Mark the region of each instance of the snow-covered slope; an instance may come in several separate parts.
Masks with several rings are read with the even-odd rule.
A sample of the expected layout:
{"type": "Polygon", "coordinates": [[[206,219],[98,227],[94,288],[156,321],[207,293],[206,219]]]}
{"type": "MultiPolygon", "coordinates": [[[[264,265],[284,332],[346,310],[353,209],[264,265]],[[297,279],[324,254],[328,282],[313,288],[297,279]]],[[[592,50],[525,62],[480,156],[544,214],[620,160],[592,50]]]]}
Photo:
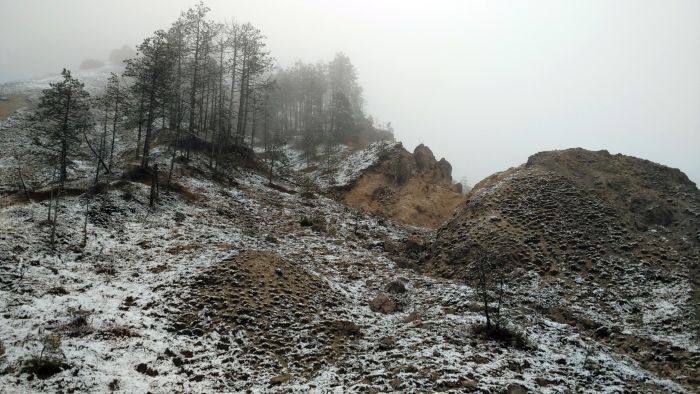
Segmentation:
{"type": "MultiPolygon", "coordinates": [[[[118,182],[90,202],[87,245],[81,247],[81,231],[87,200],[79,196],[63,199],[58,253],[52,253],[47,244],[49,228],[43,221],[47,209],[42,203],[14,204],[0,209],[0,306],[1,314],[0,337],[7,351],[0,369],[0,388],[7,393],[71,391],[144,393],[149,392],[271,392],[464,391],[526,388],[542,392],[581,390],[617,392],[627,389],[685,392],[684,388],[644,370],[637,363],[580,334],[570,326],[556,323],[543,316],[513,314],[513,322],[528,340],[529,349],[506,348],[472,335],[469,327],[484,320],[472,307],[477,298],[472,288],[452,281],[430,278],[396,266],[382,245],[399,239],[429,234],[366,216],[357,218],[337,202],[321,197],[308,199],[267,187],[264,177],[245,171],[236,175],[237,185],[211,182],[203,157],[190,164],[199,171],[179,170],[178,181],[188,192],[184,194],[164,192],[155,210],[147,209],[148,187],[140,183],[118,182]],[[318,308],[309,315],[283,292],[274,295],[300,321],[282,340],[268,336],[284,324],[278,314],[267,315],[266,310],[242,310],[236,299],[192,298],[201,289],[207,289],[207,272],[221,272],[221,280],[234,281],[247,278],[234,272],[226,274],[224,262],[253,251],[272,253],[289,264],[279,278],[297,271],[319,284],[330,299],[304,302],[318,308]],[[47,334],[60,336],[60,355],[67,369],[40,380],[20,371],[23,361],[40,354],[47,334]],[[379,292],[387,294],[404,307],[390,315],[373,311],[369,305],[379,292]],[[227,322],[213,305],[226,301],[235,315],[227,322]],[[406,285],[406,293],[390,293],[386,286],[397,279],[406,285]],[[323,218],[324,225],[306,227],[301,224],[303,218],[323,218]],[[191,316],[187,326],[181,326],[183,313],[191,316]]],[[[240,288],[240,297],[260,287],[254,282],[240,288]]]]}
{"type": "Polygon", "coordinates": [[[325,160],[324,154],[319,155],[313,159],[307,159],[305,153],[289,145],[285,146],[284,152],[289,159],[289,165],[296,174],[307,176],[324,189],[347,186],[359,178],[366,169],[378,163],[382,154],[396,148],[401,143],[393,141],[378,141],[371,144],[365,149],[354,150],[344,145],[339,145],[332,148],[332,161],[325,160]]]}
{"type": "MultiPolygon", "coordinates": [[[[56,250],[50,249],[46,200],[22,201],[14,192],[15,161],[1,160],[0,216],[0,350],[0,393],[82,392],[165,393],[178,392],[288,392],[303,393],[475,391],[598,392],[650,391],[686,393],[692,390],[652,373],[616,349],[535,311],[526,313],[518,306],[529,298],[514,287],[507,289],[509,327],[523,335],[527,346],[507,347],[474,334],[471,326],[484,324],[475,290],[461,282],[430,277],[404,267],[391,247],[405,239],[429,239],[434,233],[368,215],[357,215],[338,202],[322,196],[303,197],[295,184],[278,181],[284,187],[269,187],[266,178],[255,172],[225,168],[226,176],[214,176],[205,157],[195,153],[189,164],[177,163],[174,179],[178,187],[169,192],[164,187],[155,208],[148,208],[149,186],[114,174],[93,198],[78,191],[87,184],[91,163],[77,163],[68,180],[77,192],[62,198],[56,250]],[[39,377],[25,367],[37,358],[52,359],[62,369],[39,377]],[[83,246],[83,227],[87,213],[87,239],[83,246]]],[[[347,153],[337,166],[336,184],[346,184],[375,162],[387,145],[378,144],[363,152],[347,153]]],[[[20,121],[21,112],[3,123],[0,144],[2,155],[25,148],[29,141],[20,121]]],[[[22,167],[28,184],[39,188],[49,172],[37,164],[22,167]]],[[[125,140],[118,143],[116,168],[125,169],[130,160],[125,140]]],[[[167,169],[169,155],[165,147],[154,147],[154,160],[167,169]]],[[[297,175],[316,172],[297,166],[297,175]]]]}
{"type": "MultiPolygon", "coordinates": [[[[0,83],[0,97],[6,96],[19,95],[27,96],[31,98],[37,98],[43,89],[47,89],[51,83],[61,80],[60,69],[55,73],[39,78],[22,80],[0,83]]],[[[122,69],[115,66],[107,65],[102,67],[88,70],[71,70],[71,74],[85,84],[86,90],[91,94],[96,93],[102,89],[109,77],[111,72],[120,73],[122,69]]]]}

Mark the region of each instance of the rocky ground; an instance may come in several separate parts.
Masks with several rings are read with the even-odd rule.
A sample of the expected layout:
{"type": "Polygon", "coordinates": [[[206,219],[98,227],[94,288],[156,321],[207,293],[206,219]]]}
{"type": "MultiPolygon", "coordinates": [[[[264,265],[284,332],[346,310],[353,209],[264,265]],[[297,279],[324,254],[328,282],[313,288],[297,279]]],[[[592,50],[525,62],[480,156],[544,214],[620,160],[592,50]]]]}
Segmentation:
{"type": "Polygon", "coordinates": [[[449,278],[469,278],[474,272],[470,251],[476,245],[484,246],[508,260],[508,267],[527,301],[528,310],[536,309],[556,320],[577,327],[587,335],[638,361],[647,368],[696,390],[700,382],[700,362],[699,333],[700,299],[698,291],[700,252],[700,192],[680,171],[631,157],[575,149],[565,151],[541,153],[531,157],[527,164],[486,179],[470,193],[466,207],[438,231],[434,241],[427,244],[418,269],[449,278]]]}
{"type": "Polygon", "coordinates": [[[6,392],[84,391],[163,392],[236,392],[245,391],[276,392],[490,391],[526,389],[551,392],[585,388],[597,391],[649,390],[686,392],[686,388],[645,370],[640,364],[570,327],[540,314],[519,314],[513,306],[513,325],[527,338],[527,349],[509,348],[472,334],[471,325],[483,323],[473,289],[457,281],[436,279],[397,267],[383,247],[384,242],[425,235],[425,230],[404,227],[368,215],[358,218],[339,203],[322,197],[310,199],[266,187],[264,178],[245,171],[237,175],[238,186],[213,183],[205,173],[185,171],[180,181],[197,200],[165,192],[155,210],[147,207],[148,186],[124,181],[99,194],[92,203],[87,244],[80,248],[80,230],[86,202],[78,196],[65,199],[58,253],[52,253],[46,243],[48,228],[42,221],[46,208],[40,203],[11,204],[0,211],[3,280],[0,333],[5,349],[0,384],[6,392]],[[22,370],[23,363],[42,352],[47,334],[59,336],[62,371],[42,379],[22,370]]]}
{"type": "MultiPolygon", "coordinates": [[[[120,141],[117,169],[94,194],[84,193],[92,166],[89,161],[76,163],[69,176],[71,192],[62,199],[56,250],[50,249],[46,197],[40,186],[50,174],[39,165],[21,166],[27,183],[35,192],[28,201],[17,193],[16,162],[4,158],[27,144],[19,113],[0,123],[0,307],[0,392],[83,392],[165,393],[176,392],[510,392],[693,392],[698,387],[620,350],[621,344],[589,333],[588,329],[531,304],[558,306],[563,314],[581,310],[591,298],[565,274],[552,279],[536,270],[522,272],[523,282],[506,285],[504,307],[508,328],[523,338],[516,344],[489,340],[473,329],[484,325],[477,291],[463,280],[418,272],[405,255],[406,240],[411,240],[416,256],[423,250],[417,245],[436,236],[433,230],[405,225],[369,213],[360,214],[322,193],[307,195],[297,184],[280,180],[270,188],[266,176],[240,166],[214,175],[206,158],[195,153],[191,161],[176,164],[176,189],[163,188],[155,208],[148,208],[149,184],[126,174],[132,151],[120,141]],[[561,305],[560,299],[580,299],[582,303],[561,305]],[[86,211],[88,238],[82,242],[86,211]]],[[[640,266],[625,264],[611,271],[633,283],[642,274],[668,285],[655,287],[654,306],[644,306],[641,289],[630,295],[606,286],[586,288],[608,305],[626,311],[625,319],[635,316],[632,306],[643,308],[644,330],[691,354],[687,365],[697,361],[697,342],[684,329],[666,333],[654,327],[660,319],[687,316],[682,298],[686,293],[683,271],[668,273],[641,261],[640,266]],[[614,296],[630,296],[627,304],[613,304],[614,296]]],[[[354,154],[339,172],[349,183],[377,160],[382,151],[374,148],[354,154]]],[[[156,146],[153,159],[166,169],[169,156],[166,146],[156,146]]],[[[655,353],[659,363],[672,365],[679,353],[669,347],[671,353],[655,353]]],[[[618,338],[614,325],[609,338],[618,338]]]]}

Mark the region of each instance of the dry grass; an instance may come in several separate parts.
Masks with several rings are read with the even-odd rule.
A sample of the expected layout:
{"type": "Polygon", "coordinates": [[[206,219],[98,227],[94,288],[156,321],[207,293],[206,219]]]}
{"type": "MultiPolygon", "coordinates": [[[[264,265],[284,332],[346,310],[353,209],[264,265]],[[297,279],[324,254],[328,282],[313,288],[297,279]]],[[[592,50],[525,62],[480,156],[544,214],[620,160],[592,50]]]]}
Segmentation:
{"type": "MultiPolygon", "coordinates": [[[[23,204],[29,202],[24,192],[19,192],[1,197],[0,198],[0,208],[2,208],[18,204],[23,204]]],[[[47,200],[51,198],[51,189],[45,189],[47,190],[28,191],[29,196],[32,201],[39,202],[47,200]]],[[[61,197],[72,196],[77,196],[87,192],[90,188],[65,188],[62,192],[61,197]]],[[[54,198],[55,196],[55,190],[54,192],[54,198]]]]}
{"type": "Polygon", "coordinates": [[[31,103],[25,98],[21,96],[13,96],[4,99],[0,97],[0,120],[4,120],[14,113],[18,109],[31,106],[31,103]]]}
{"type": "Polygon", "coordinates": [[[180,183],[175,182],[171,182],[169,189],[170,190],[181,195],[185,200],[191,203],[194,203],[202,199],[202,195],[192,191],[188,189],[180,183]]]}

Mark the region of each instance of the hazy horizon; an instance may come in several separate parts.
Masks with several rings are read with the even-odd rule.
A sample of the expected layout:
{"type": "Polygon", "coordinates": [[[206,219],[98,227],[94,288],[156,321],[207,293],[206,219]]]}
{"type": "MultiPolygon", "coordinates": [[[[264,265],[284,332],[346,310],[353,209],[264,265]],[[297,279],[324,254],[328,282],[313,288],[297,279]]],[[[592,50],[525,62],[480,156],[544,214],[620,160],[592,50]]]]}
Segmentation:
{"type": "MultiPolygon", "coordinates": [[[[433,2],[299,1],[208,1],[212,19],[250,22],[268,36],[268,47],[281,66],[291,65],[296,59],[306,62],[329,61],[336,52],[346,52],[357,69],[366,104],[366,112],[382,122],[392,121],[398,139],[410,150],[421,142],[452,163],[454,179],[467,178],[472,185],[490,174],[525,162],[528,156],[539,151],[577,147],[627,154],[681,169],[695,182],[700,184],[700,1],[628,1],[524,2],[508,1],[433,2]]],[[[74,69],[86,58],[106,59],[110,51],[125,44],[134,47],[155,30],[167,27],[195,1],[140,2],[134,1],[79,1],[47,2],[35,0],[16,2],[1,0],[0,30],[7,39],[0,43],[0,82],[41,76],[67,67],[74,69]]]]}

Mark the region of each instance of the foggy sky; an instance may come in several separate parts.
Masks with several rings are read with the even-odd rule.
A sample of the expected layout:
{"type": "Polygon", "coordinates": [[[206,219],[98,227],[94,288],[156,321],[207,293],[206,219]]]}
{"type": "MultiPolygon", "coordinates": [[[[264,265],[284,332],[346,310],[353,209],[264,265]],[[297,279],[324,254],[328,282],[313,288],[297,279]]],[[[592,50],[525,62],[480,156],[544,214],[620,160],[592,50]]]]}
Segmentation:
{"type": "MultiPolygon", "coordinates": [[[[268,36],[269,49],[281,65],[288,66],[298,59],[306,62],[329,61],[335,52],[344,51],[356,66],[366,99],[366,111],[382,122],[391,121],[398,137],[409,150],[421,141],[452,163],[454,178],[467,177],[472,184],[492,173],[525,162],[528,156],[539,151],[577,147],[628,154],[682,169],[696,184],[700,183],[700,0],[464,1],[250,1],[209,0],[212,19],[253,23],[268,36]]],[[[68,67],[76,68],[84,58],[106,59],[110,50],[125,44],[134,46],[154,30],[166,27],[195,1],[100,0],[62,1],[28,0],[0,0],[0,81],[39,76],[68,67]]]]}

